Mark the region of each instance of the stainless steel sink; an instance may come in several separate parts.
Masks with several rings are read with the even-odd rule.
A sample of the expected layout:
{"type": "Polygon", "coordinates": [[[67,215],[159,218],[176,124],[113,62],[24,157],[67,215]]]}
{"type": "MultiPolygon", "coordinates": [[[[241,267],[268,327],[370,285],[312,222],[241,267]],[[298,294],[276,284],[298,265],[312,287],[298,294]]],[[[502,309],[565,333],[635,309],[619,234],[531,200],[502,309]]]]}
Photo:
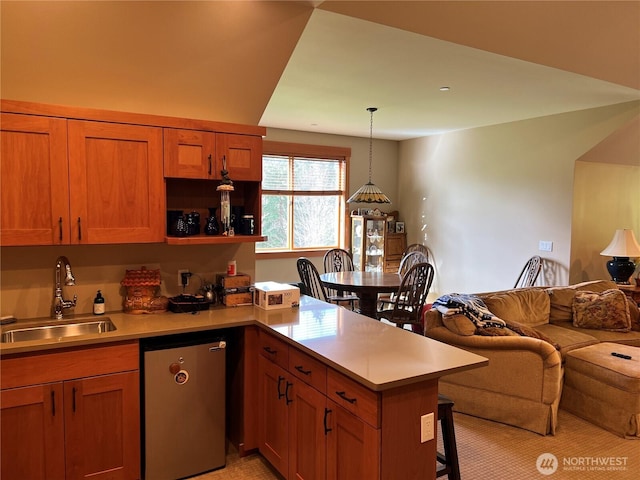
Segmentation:
{"type": "Polygon", "coordinates": [[[116,330],[115,326],[112,322],[110,318],[106,317],[99,320],[79,320],[54,323],[50,323],[43,325],[20,328],[13,328],[2,331],[0,342],[7,343],[26,341],[54,339],[80,335],[99,334],[116,330]]]}

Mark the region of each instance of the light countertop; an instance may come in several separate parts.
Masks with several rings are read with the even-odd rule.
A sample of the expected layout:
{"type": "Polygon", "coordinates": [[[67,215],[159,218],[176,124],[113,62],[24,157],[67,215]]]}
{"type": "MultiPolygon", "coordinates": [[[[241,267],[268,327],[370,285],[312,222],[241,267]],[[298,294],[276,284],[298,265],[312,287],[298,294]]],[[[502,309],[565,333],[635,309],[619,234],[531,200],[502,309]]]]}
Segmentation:
{"type": "MultiPolygon", "coordinates": [[[[256,325],[284,340],[371,389],[377,391],[437,378],[447,374],[485,366],[489,363],[486,358],[407,331],[352,312],[341,307],[301,295],[300,307],[267,311],[253,306],[231,307],[218,307],[195,313],[176,314],[171,312],[145,315],[136,315],[108,311],[105,317],[109,317],[117,329],[111,332],[46,340],[0,344],[2,356],[22,353],[39,352],[60,348],[77,347],[180,333],[256,325]]],[[[2,327],[2,331],[29,326],[37,322],[56,322],[51,319],[33,319],[2,327]]],[[[104,317],[84,315],[75,319],[99,319],[104,317]]]]}

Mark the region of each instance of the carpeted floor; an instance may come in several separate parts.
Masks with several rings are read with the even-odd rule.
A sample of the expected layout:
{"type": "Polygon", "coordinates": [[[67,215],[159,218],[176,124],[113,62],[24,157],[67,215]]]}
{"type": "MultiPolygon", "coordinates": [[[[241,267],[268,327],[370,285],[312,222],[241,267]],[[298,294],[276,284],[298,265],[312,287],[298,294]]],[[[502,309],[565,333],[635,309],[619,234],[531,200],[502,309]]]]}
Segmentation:
{"type": "MultiPolygon", "coordinates": [[[[559,414],[559,427],[555,436],[543,436],[517,428],[461,414],[454,413],[454,419],[462,480],[535,480],[539,479],[562,480],[629,480],[638,478],[640,470],[640,440],[626,440],[561,410],[559,414]],[[550,459],[549,453],[557,459],[557,471],[542,470],[547,474],[540,473],[536,464],[541,454],[550,459]],[[594,462],[614,464],[614,468],[595,465],[594,462]]],[[[223,469],[196,477],[197,480],[250,480],[280,480],[262,457],[254,454],[240,459],[236,452],[231,451],[227,460],[227,466],[223,469]]]]}

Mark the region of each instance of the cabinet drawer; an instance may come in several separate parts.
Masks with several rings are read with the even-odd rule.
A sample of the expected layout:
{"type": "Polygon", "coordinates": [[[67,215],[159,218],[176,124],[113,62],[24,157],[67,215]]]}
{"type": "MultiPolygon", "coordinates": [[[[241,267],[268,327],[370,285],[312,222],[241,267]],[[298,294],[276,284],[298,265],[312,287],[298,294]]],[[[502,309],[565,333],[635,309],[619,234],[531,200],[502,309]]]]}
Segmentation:
{"type": "Polygon", "coordinates": [[[18,354],[14,356],[4,357],[1,362],[2,368],[1,389],[62,381],[84,377],[103,375],[120,372],[138,370],[139,366],[139,350],[137,341],[129,341],[99,346],[91,346],[23,354],[18,354]]]}
{"type": "Polygon", "coordinates": [[[379,428],[380,424],[380,399],[379,395],[345,376],[331,369],[328,369],[327,376],[327,397],[334,401],[375,428],[379,428]]]}
{"type": "Polygon", "coordinates": [[[393,273],[398,272],[400,264],[400,260],[389,260],[385,261],[385,272],[388,272],[393,273]]]}
{"type": "Polygon", "coordinates": [[[291,373],[304,382],[312,386],[322,393],[326,392],[327,367],[317,360],[295,348],[289,348],[289,360],[288,369],[291,373]]]}
{"type": "Polygon", "coordinates": [[[259,350],[261,355],[285,369],[288,368],[289,349],[286,343],[262,331],[261,330],[259,337],[259,350]]]}

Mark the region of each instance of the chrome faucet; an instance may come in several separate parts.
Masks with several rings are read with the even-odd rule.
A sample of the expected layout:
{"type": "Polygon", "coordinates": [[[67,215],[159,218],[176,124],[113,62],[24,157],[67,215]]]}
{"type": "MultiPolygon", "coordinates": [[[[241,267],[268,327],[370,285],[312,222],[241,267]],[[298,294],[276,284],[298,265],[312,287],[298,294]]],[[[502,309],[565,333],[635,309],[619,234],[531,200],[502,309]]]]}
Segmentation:
{"type": "Polygon", "coordinates": [[[65,256],[59,256],[56,262],[55,271],[55,290],[53,302],[53,317],[59,320],[63,319],[63,310],[76,306],[77,299],[77,295],[74,295],[73,300],[65,300],[62,295],[62,269],[65,268],[65,273],[64,284],[70,286],[75,285],[75,279],[73,275],[69,261],[65,256]]]}

